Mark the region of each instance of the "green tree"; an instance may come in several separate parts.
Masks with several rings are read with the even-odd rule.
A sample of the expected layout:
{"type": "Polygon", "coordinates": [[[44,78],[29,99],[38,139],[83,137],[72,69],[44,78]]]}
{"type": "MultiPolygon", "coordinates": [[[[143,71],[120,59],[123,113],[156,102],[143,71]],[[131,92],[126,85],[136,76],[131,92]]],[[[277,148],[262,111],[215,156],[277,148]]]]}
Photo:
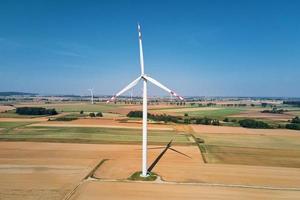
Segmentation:
{"type": "Polygon", "coordinates": [[[103,116],[102,112],[99,112],[95,115],[98,117],[103,117],[103,116]]]}
{"type": "Polygon", "coordinates": [[[270,125],[262,121],[258,121],[251,119],[243,119],[245,120],[240,120],[239,122],[240,126],[248,128],[261,128],[265,129],[268,128],[272,128],[269,126],[270,125]]]}
{"type": "Polygon", "coordinates": [[[297,116],[291,120],[291,123],[295,123],[300,124],[300,118],[297,116]]]}

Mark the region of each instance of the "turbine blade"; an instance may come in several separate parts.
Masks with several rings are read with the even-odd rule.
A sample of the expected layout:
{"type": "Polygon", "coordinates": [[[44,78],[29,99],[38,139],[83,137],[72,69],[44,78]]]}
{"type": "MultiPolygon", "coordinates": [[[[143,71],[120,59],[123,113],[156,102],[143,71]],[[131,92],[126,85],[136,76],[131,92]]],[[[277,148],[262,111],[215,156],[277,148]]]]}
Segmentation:
{"type": "Polygon", "coordinates": [[[176,93],[168,88],[162,84],[160,83],[156,80],[146,75],[143,75],[144,78],[152,83],[157,86],[166,91],[172,95],[180,99],[180,100],[184,100],[184,98],[180,96],[176,93]]]}
{"type": "Polygon", "coordinates": [[[191,157],[181,152],[170,147],[169,149],[180,154],[185,156],[191,159],[191,157]]]}
{"type": "Polygon", "coordinates": [[[174,139],[174,138],[172,138],[168,144],[165,146],[169,148],[169,146],[170,148],[172,143],[174,139]]]}
{"type": "Polygon", "coordinates": [[[107,103],[112,101],[116,99],[117,96],[119,96],[125,92],[133,87],[138,83],[141,78],[142,77],[139,77],[133,81],[119,92],[115,95],[109,100],[108,99],[107,103]]]}
{"type": "Polygon", "coordinates": [[[144,59],[143,54],[142,39],[141,28],[139,24],[138,25],[138,29],[139,43],[140,57],[141,73],[143,76],[144,72],[144,59]]]}

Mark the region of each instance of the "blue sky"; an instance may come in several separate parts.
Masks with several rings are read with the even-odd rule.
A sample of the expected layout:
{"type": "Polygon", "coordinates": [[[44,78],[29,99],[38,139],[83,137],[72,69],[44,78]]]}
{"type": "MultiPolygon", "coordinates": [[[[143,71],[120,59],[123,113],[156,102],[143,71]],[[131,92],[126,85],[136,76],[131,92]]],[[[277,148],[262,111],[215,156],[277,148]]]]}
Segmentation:
{"type": "MultiPolygon", "coordinates": [[[[234,1],[227,0],[209,1],[102,1],[54,1],[24,1],[2,0],[0,6],[0,91],[16,91],[35,92],[43,94],[88,94],[87,88],[94,87],[96,94],[113,94],[140,74],[138,45],[137,22],[141,22],[142,30],[146,73],[183,95],[216,96],[285,96],[300,97],[300,67],[300,1],[256,1],[252,0],[234,1]]],[[[150,95],[161,95],[166,93],[150,86],[150,95]]],[[[136,95],[142,94],[139,86],[132,92],[136,95]]]]}

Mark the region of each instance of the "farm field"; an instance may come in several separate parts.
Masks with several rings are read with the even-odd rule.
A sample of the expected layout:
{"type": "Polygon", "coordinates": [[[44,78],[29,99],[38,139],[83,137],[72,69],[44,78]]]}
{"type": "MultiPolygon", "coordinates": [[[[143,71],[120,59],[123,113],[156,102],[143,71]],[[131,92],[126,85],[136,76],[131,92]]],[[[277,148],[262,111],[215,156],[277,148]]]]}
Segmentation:
{"type": "Polygon", "coordinates": [[[0,199],[9,199],[13,200],[22,199],[30,200],[41,199],[58,200],[63,199],[65,195],[73,189],[89,172],[97,164],[101,158],[96,150],[92,151],[93,146],[87,146],[81,145],[81,148],[75,145],[62,144],[37,143],[15,142],[1,142],[0,149],[0,199]]]}
{"type": "Polygon", "coordinates": [[[4,112],[0,112],[0,119],[3,118],[25,118],[29,119],[34,118],[39,118],[43,116],[29,115],[20,115],[16,113],[14,112],[16,111],[11,110],[10,111],[4,112]]]}
{"type": "MultiPolygon", "coordinates": [[[[232,118],[237,120],[246,118],[266,120],[272,122],[270,123],[286,122],[296,116],[300,113],[300,109],[298,108],[286,106],[282,106],[282,108],[288,111],[282,114],[261,113],[261,111],[271,108],[265,108],[258,106],[253,107],[249,106],[242,106],[226,107],[221,104],[217,104],[216,106],[202,107],[190,106],[189,104],[180,106],[172,105],[163,103],[158,105],[149,105],[149,112],[153,114],[166,114],[178,116],[184,116],[185,113],[192,117],[205,117],[212,118],[220,120],[224,120],[226,118],[232,118]]],[[[97,103],[93,105],[85,102],[44,103],[30,103],[18,103],[13,106],[18,107],[22,107],[27,106],[31,107],[36,107],[53,108],[62,113],[67,113],[71,115],[77,116],[80,111],[84,111],[87,115],[90,112],[103,112],[105,117],[120,117],[125,116],[131,111],[137,110],[141,110],[141,105],[133,104],[126,104],[122,103],[116,104],[97,103]]],[[[7,108],[7,112],[0,111],[0,118],[41,118],[41,116],[27,115],[18,115],[10,108],[4,107],[7,108]]]]}
{"type": "MultiPolygon", "coordinates": [[[[0,199],[26,199],[30,200],[41,199],[94,199],[104,195],[107,199],[124,199],[124,195],[129,199],[148,199],[141,193],[150,191],[154,194],[150,199],[158,194],[160,198],[169,199],[198,199],[201,195],[211,199],[241,199],[254,199],[297,199],[300,194],[300,131],[296,131],[284,129],[250,129],[238,127],[179,124],[149,121],[149,136],[148,166],[152,163],[169,141],[174,138],[173,148],[191,157],[191,159],[169,150],[165,154],[152,171],[160,175],[160,179],[154,182],[140,183],[127,180],[132,173],[140,170],[141,160],[141,119],[135,118],[127,119],[126,114],[132,110],[139,110],[141,106],[121,104],[108,106],[101,103],[93,105],[79,103],[59,103],[57,104],[42,104],[43,107],[60,109],[60,114],[53,116],[22,116],[10,111],[0,114],[9,115],[0,119],[0,199]],[[89,112],[103,112],[104,117],[98,118],[92,118],[88,117],[89,112]],[[76,117],[74,121],[54,121],[59,117],[76,117]],[[204,140],[204,144],[197,145],[194,138],[200,138],[204,140]],[[165,190],[171,190],[176,193],[164,193],[165,190]],[[111,188],[117,188],[117,192],[111,192],[111,188]],[[78,114],[81,109],[85,109],[83,114],[78,114]]],[[[202,107],[164,105],[150,105],[150,112],[159,114],[163,113],[182,116],[187,112],[189,116],[204,117],[210,117],[222,120],[226,117],[242,114],[244,112],[259,112],[260,108],[228,108],[220,106],[212,107],[202,107]]],[[[31,104],[18,104],[18,107],[31,104]]],[[[42,106],[34,102],[33,106],[42,106]]]]}
{"type": "Polygon", "coordinates": [[[79,112],[82,110],[86,112],[100,112],[98,111],[106,112],[115,110],[119,108],[119,105],[110,104],[102,103],[92,104],[79,102],[75,102],[73,103],[52,103],[48,104],[44,103],[27,103],[17,104],[14,106],[19,107],[36,107],[53,108],[57,110],[59,112],[79,112]]]}
{"type": "MultiPolygon", "coordinates": [[[[74,199],[94,199],[104,195],[108,199],[119,199],[125,196],[131,199],[148,199],[140,194],[144,191],[151,191],[154,195],[161,195],[167,199],[176,197],[171,193],[162,193],[163,189],[169,189],[174,191],[178,199],[184,196],[194,199],[198,199],[201,192],[212,199],[229,199],[243,197],[250,199],[254,197],[258,199],[280,199],[288,197],[292,199],[298,198],[300,191],[299,185],[300,181],[300,169],[293,168],[263,167],[236,165],[204,164],[199,149],[194,146],[174,146],[174,148],[189,155],[191,159],[170,151],[153,170],[160,175],[163,180],[158,182],[145,183],[125,182],[129,175],[140,168],[140,145],[79,144],[25,142],[1,142],[0,151],[0,199],[7,199],[49,199],[62,199],[70,197],[74,199]],[[100,163],[90,179],[86,177],[100,163]],[[111,188],[115,188],[117,192],[111,192],[111,188]],[[230,195],[233,191],[234,196],[230,195]],[[210,189],[214,190],[213,194],[210,189]]],[[[149,155],[149,164],[159,154],[160,150],[150,150],[149,155]]]]}
{"type": "Polygon", "coordinates": [[[0,128],[7,129],[11,128],[15,128],[19,126],[23,126],[28,124],[30,123],[22,122],[1,122],[0,120],[0,128]]]}
{"type": "Polygon", "coordinates": [[[243,106],[241,107],[238,106],[234,107],[226,107],[219,105],[215,106],[209,107],[195,107],[183,106],[175,107],[171,106],[163,108],[156,108],[150,109],[149,113],[160,114],[166,114],[178,116],[183,116],[186,114],[191,117],[198,117],[202,118],[206,117],[220,120],[224,120],[226,118],[235,119],[237,120],[249,118],[250,119],[256,119],[266,121],[270,121],[268,122],[276,124],[279,122],[286,122],[294,117],[299,115],[300,111],[296,108],[290,107],[284,107],[282,108],[288,111],[282,114],[264,113],[260,111],[266,110],[270,110],[270,108],[256,107],[243,106]]]}
{"type": "Polygon", "coordinates": [[[229,116],[240,113],[243,109],[235,108],[219,108],[221,109],[209,110],[205,110],[195,111],[187,112],[189,116],[206,117],[218,119],[222,120],[228,116],[229,116]]]}
{"type": "MultiPolygon", "coordinates": [[[[74,142],[101,143],[127,142],[135,143],[141,141],[141,134],[139,129],[122,128],[103,128],[81,127],[70,127],[48,126],[29,126],[12,129],[5,131],[8,124],[3,124],[6,126],[1,126],[0,122],[0,128],[5,128],[0,131],[0,140],[27,141],[42,141],[65,142],[74,142]]],[[[174,142],[183,143],[189,143],[187,136],[183,135],[177,135],[176,132],[165,130],[160,131],[158,130],[149,130],[149,142],[158,143],[167,143],[173,138],[175,139],[174,142]]],[[[9,126],[18,125],[20,123],[14,123],[9,126]]]]}
{"type": "Polygon", "coordinates": [[[260,112],[264,109],[262,109],[260,110],[247,110],[239,113],[235,113],[230,116],[230,117],[235,118],[247,118],[258,119],[274,121],[286,121],[291,119],[295,116],[297,116],[295,112],[289,112],[282,114],[263,113],[260,112]]]}
{"type": "Polygon", "coordinates": [[[120,200],[127,199],[136,199],[145,200],[156,199],[177,200],[186,199],[199,200],[199,196],[202,199],[219,200],[240,200],[242,196],[243,200],[264,199],[280,200],[285,199],[296,200],[300,192],[294,191],[273,191],[231,187],[233,188],[206,186],[189,185],[179,184],[161,184],[145,183],[111,182],[88,182],[81,186],[71,199],[74,200],[96,200],[100,196],[104,196],[108,199],[120,200]],[[118,192],[109,192],[111,188],[115,188],[118,192]],[[131,189],[135,187],[135,191],[131,189]]]}
{"type": "MultiPolygon", "coordinates": [[[[104,127],[111,128],[130,128],[141,129],[142,124],[140,119],[130,120],[126,118],[118,117],[105,117],[101,118],[98,118],[94,119],[90,118],[83,118],[75,120],[69,121],[46,121],[38,123],[33,124],[32,126],[54,126],[79,127],[101,127],[106,128],[104,127]]],[[[155,130],[173,130],[171,125],[162,123],[150,122],[149,123],[149,129],[155,130]]]]}
{"type": "MultiPolygon", "coordinates": [[[[188,114],[189,116],[196,117],[208,117],[212,118],[219,119],[223,120],[226,116],[230,115],[237,114],[241,113],[243,110],[242,108],[232,108],[212,107],[190,107],[184,108],[186,107],[182,107],[180,108],[156,109],[155,108],[154,113],[164,113],[172,115],[179,115],[183,116],[184,114],[188,114]]],[[[153,110],[149,111],[152,112],[152,111],[153,110]]]]}
{"type": "Polygon", "coordinates": [[[281,129],[274,130],[270,129],[247,129],[239,127],[217,127],[201,125],[193,126],[195,136],[204,139],[205,143],[202,145],[206,151],[204,155],[208,163],[236,164],[269,166],[284,167],[293,167],[300,168],[300,136],[299,131],[296,131],[281,129]]]}

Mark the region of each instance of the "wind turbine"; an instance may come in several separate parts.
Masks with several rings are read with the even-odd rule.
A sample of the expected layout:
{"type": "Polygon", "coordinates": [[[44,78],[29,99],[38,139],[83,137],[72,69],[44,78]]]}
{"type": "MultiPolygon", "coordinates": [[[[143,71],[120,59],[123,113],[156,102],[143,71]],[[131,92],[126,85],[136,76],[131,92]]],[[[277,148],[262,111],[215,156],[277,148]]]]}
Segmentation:
{"type": "Polygon", "coordinates": [[[90,91],[91,95],[91,104],[94,104],[94,97],[93,92],[93,88],[89,89],[88,90],[90,91]]]}
{"type": "Polygon", "coordinates": [[[166,91],[172,95],[180,99],[181,100],[185,100],[180,96],[156,80],[152,78],[144,73],[144,61],[142,43],[142,39],[141,28],[139,24],[138,25],[139,46],[141,73],[139,77],[133,81],[110,99],[106,102],[110,102],[115,100],[117,96],[119,96],[133,87],[141,80],[143,81],[143,123],[142,134],[143,138],[142,143],[142,172],[141,177],[146,177],[148,176],[147,165],[147,83],[148,81],[162,89],[166,91]]]}

